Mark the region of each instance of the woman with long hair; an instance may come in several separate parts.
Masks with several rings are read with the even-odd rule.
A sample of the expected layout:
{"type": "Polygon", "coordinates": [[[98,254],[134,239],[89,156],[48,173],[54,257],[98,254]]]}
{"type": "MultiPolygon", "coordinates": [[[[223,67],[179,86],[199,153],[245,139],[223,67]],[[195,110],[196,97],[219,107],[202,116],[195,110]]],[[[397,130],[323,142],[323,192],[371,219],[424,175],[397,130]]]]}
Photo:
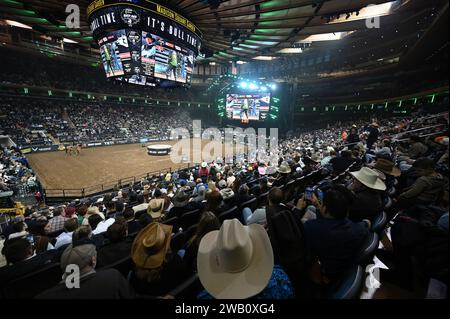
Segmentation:
{"type": "Polygon", "coordinates": [[[183,259],[185,263],[187,268],[195,272],[197,267],[196,262],[199,244],[204,235],[212,231],[220,229],[220,223],[218,219],[215,214],[210,211],[205,211],[202,215],[199,221],[197,229],[193,236],[187,241],[186,246],[185,253],[183,259]]]}

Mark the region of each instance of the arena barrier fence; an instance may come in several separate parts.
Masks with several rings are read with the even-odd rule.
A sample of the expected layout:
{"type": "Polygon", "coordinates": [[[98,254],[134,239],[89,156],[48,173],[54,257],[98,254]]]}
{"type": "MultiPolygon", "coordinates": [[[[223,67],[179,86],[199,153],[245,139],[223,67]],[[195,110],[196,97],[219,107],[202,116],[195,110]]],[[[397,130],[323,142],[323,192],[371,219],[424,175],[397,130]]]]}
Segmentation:
{"type": "MultiPolygon", "coordinates": [[[[144,179],[149,179],[155,176],[159,176],[162,174],[172,173],[174,171],[171,167],[169,168],[165,168],[155,171],[150,172],[135,176],[123,178],[116,180],[104,183],[86,187],[79,189],[72,189],[68,188],[60,189],[53,189],[49,188],[44,190],[45,197],[47,202],[51,202],[64,201],[74,199],[78,199],[93,196],[110,191],[117,190],[125,187],[129,187],[138,182],[144,179]]],[[[191,162],[184,167],[178,168],[177,171],[180,171],[186,169],[192,169],[191,162]]]]}

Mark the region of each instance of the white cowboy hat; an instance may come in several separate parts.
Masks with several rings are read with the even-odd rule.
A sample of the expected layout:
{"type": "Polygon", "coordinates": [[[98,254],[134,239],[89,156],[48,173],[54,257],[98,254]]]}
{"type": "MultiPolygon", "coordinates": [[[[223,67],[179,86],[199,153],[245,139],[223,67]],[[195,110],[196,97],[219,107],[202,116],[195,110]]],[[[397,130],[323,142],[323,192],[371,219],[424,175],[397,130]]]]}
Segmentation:
{"type": "Polygon", "coordinates": [[[386,186],[384,182],[380,179],[379,174],[375,171],[369,168],[365,167],[364,167],[359,171],[349,173],[353,176],[360,182],[364,185],[372,189],[378,190],[385,191],[387,187],[386,186]]]}
{"type": "Polygon", "coordinates": [[[204,288],[216,299],[242,299],[249,298],[258,294],[266,287],[272,275],[274,264],[274,259],[271,244],[268,235],[263,226],[257,224],[253,224],[249,226],[244,226],[236,219],[224,221],[219,231],[213,231],[205,235],[202,239],[199,246],[197,261],[197,265],[199,278],[204,288]]]}
{"type": "Polygon", "coordinates": [[[202,168],[205,168],[209,165],[205,162],[202,162],[201,165],[202,168]]]}
{"type": "Polygon", "coordinates": [[[230,188],[220,189],[220,193],[225,201],[226,200],[227,200],[231,198],[235,195],[233,190],[230,188]]]}

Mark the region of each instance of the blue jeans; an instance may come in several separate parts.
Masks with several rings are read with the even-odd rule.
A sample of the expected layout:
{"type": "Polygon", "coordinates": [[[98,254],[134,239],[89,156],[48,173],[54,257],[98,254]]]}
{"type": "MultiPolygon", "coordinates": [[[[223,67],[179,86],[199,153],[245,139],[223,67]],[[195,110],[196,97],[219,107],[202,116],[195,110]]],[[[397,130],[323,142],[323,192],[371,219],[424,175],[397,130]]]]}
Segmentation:
{"type": "Polygon", "coordinates": [[[244,224],[245,225],[247,225],[247,220],[251,217],[252,213],[251,209],[247,207],[245,207],[242,212],[242,216],[244,224]]]}

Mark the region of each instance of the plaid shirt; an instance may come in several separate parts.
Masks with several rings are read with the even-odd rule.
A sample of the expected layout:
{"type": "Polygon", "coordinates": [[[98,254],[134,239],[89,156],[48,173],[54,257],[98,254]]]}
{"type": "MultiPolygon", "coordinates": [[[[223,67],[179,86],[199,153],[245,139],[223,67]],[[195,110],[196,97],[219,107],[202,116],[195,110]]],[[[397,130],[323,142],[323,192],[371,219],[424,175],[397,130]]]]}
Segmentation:
{"type": "Polygon", "coordinates": [[[64,228],[64,222],[69,219],[68,218],[64,217],[60,215],[60,216],[53,217],[53,218],[49,220],[48,224],[46,225],[45,229],[47,233],[51,233],[57,231],[58,231],[64,228]]]}

